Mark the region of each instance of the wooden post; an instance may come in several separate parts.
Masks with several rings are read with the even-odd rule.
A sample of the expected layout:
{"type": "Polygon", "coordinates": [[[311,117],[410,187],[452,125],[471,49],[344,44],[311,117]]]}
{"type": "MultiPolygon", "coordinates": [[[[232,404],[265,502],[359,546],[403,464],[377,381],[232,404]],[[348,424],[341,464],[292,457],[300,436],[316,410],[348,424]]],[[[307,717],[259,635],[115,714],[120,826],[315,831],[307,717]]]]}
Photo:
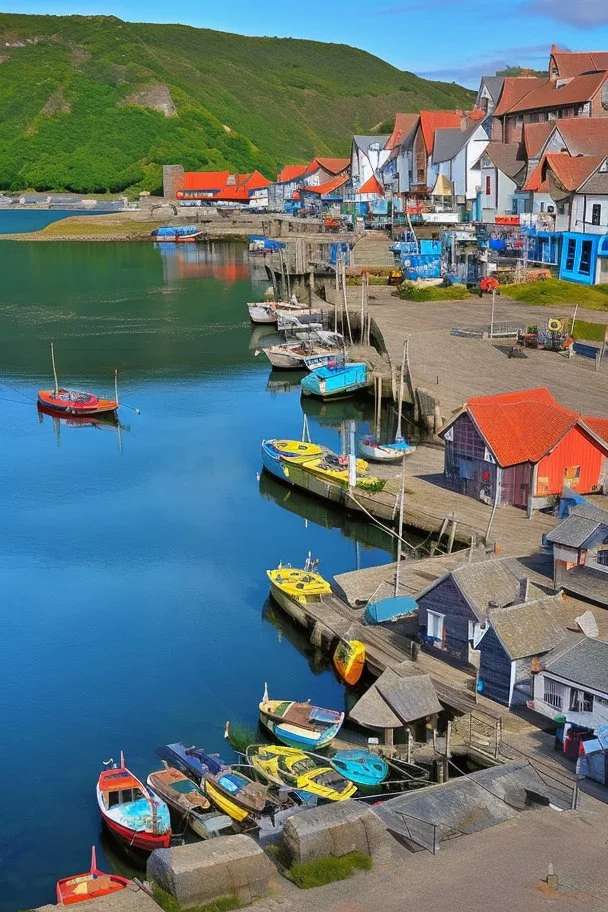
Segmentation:
{"type": "Polygon", "coordinates": [[[54,345],[52,341],[50,345],[51,350],[51,354],[52,366],[55,384],[55,396],[57,396],[59,388],[54,354],[54,345]]]}
{"type": "Polygon", "coordinates": [[[384,730],[384,742],[386,746],[393,747],[393,731],[390,727],[384,730]]]}
{"type": "Polygon", "coordinates": [[[309,313],[312,313],[313,298],[314,288],[314,271],[312,268],[309,273],[309,313]]]}
{"type": "Polygon", "coordinates": [[[412,735],[411,730],[408,726],[406,729],[407,733],[407,740],[406,757],[407,763],[412,763],[412,735]]]}
{"type": "Polygon", "coordinates": [[[451,747],[452,725],[452,720],[448,720],[447,724],[446,737],[446,757],[448,760],[451,756],[451,747]]]}
{"type": "Polygon", "coordinates": [[[345,316],[348,333],[349,340],[351,345],[353,344],[353,339],[348,308],[347,288],[346,283],[346,279],[345,266],[343,266],[342,277],[342,282],[343,296],[345,316]]]}
{"type": "Polygon", "coordinates": [[[453,517],[451,520],[451,527],[449,537],[447,553],[450,554],[452,553],[455,536],[457,524],[457,520],[453,517]]]}

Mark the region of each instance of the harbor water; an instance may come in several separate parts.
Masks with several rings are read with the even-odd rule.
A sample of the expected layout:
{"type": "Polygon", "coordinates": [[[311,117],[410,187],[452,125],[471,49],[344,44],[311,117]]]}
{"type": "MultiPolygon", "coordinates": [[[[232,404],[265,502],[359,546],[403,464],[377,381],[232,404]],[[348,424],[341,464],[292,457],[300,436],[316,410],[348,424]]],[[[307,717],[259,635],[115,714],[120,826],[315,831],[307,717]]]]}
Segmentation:
{"type": "MultiPolygon", "coordinates": [[[[379,530],[286,488],[272,479],[260,478],[259,442],[263,436],[300,436],[303,418],[299,387],[292,377],[271,373],[265,357],[255,357],[245,303],[253,293],[246,249],[236,245],[37,244],[8,242],[0,244],[0,404],[2,445],[0,449],[0,568],[2,594],[0,718],[2,722],[2,827],[0,834],[0,912],[53,903],[55,880],[87,869],[91,844],[101,845],[94,786],[103,762],[125,751],[127,763],[141,777],[160,765],[153,752],[158,745],[177,740],[224,752],[225,721],[254,728],[265,681],[272,696],[307,700],[339,709],[345,706],[345,691],[329,666],[269,604],[266,570],[281,561],[301,565],[310,550],[325,576],[390,560],[390,540],[379,530]],[[98,393],[111,393],[118,367],[121,400],[120,425],[63,421],[37,413],[36,392],[53,386],[49,349],[53,340],[60,382],[98,393]]],[[[328,405],[305,401],[312,438],[338,449],[341,417],[355,417],[365,430],[372,406],[350,401],[328,405]]],[[[101,868],[117,863],[98,848],[101,868]]]]}

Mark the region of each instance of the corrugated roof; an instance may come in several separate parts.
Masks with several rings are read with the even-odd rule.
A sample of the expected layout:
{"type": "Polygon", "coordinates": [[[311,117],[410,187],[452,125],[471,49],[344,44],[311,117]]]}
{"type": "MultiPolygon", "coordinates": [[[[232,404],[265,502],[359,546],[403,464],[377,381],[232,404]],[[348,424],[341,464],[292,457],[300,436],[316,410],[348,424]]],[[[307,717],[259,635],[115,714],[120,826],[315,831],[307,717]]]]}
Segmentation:
{"type": "Polygon", "coordinates": [[[550,169],[565,190],[574,191],[591,176],[604,161],[605,155],[595,155],[571,157],[568,153],[546,154],[546,168],[550,169]]]}
{"type": "Polygon", "coordinates": [[[385,148],[391,150],[403,143],[406,138],[413,132],[419,121],[419,113],[397,113],[395,116],[395,122],[393,132],[386,142],[385,148]]]}
{"type": "Polygon", "coordinates": [[[377,681],[375,685],[383,698],[390,708],[403,724],[407,724],[434,714],[441,712],[442,708],[429,675],[421,675],[405,678],[400,676],[390,669],[386,669],[377,681]]]}
{"type": "Polygon", "coordinates": [[[185,172],[183,189],[193,191],[207,191],[205,192],[219,191],[225,187],[231,173],[227,170],[225,171],[193,172],[185,172]]]}
{"type": "Polygon", "coordinates": [[[372,194],[384,196],[384,189],[375,176],[373,174],[360,188],[357,192],[360,194],[372,194]]]}
{"type": "MultiPolygon", "coordinates": [[[[481,620],[485,619],[491,601],[502,607],[518,601],[520,596],[520,580],[502,560],[487,560],[464,565],[449,574],[465,600],[477,617],[481,620]]],[[[545,593],[533,583],[528,584],[528,598],[536,599],[543,598],[545,593]]]]}
{"type": "Polygon", "coordinates": [[[565,649],[558,647],[559,651],[553,659],[550,655],[546,657],[544,664],[546,670],[572,683],[608,694],[608,643],[601,640],[591,639],[584,637],[565,649]]]}
{"type": "Polygon", "coordinates": [[[564,85],[557,81],[547,80],[530,91],[522,98],[510,106],[505,113],[514,113],[581,104],[592,99],[607,77],[608,73],[601,72],[573,77],[564,85]]]}
{"type": "Polygon", "coordinates": [[[564,628],[555,620],[547,609],[556,601],[563,601],[559,595],[507,607],[490,610],[489,623],[496,633],[511,661],[530,656],[537,656],[547,652],[557,645],[566,635],[564,628]]]}
{"type": "Polygon", "coordinates": [[[443,129],[460,128],[462,113],[461,111],[422,111],[420,114],[420,126],[427,152],[430,156],[434,150],[435,136],[437,129],[443,129]]]}
{"type": "Polygon", "coordinates": [[[277,177],[277,183],[286,183],[301,177],[306,171],[310,164],[299,164],[297,165],[285,165],[277,177]]]}
{"type": "Polygon", "coordinates": [[[562,51],[552,47],[551,53],[555,60],[560,77],[571,77],[581,75],[587,73],[608,69],[608,52],[578,52],[562,51]]]}
{"type": "Polygon", "coordinates": [[[505,77],[499,101],[493,113],[494,116],[502,116],[510,111],[514,105],[536,88],[543,85],[548,81],[543,77],[505,77]]]}
{"type": "Polygon", "coordinates": [[[485,149],[485,153],[499,170],[512,179],[519,175],[525,167],[526,163],[525,159],[521,156],[521,146],[517,143],[504,143],[491,141],[485,149]]]}
{"type": "MultiPolygon", "coordinates": [[[[543,123],[535,123],[525,124],[523,130],[523,140],[526,153],[528,158],[534,159],[539,157],[549,137],[555,130],[558,125],[554,122],[545,122],[543,123]]],[[[560,126],[565,121],[560,121],[560,126]]]]}

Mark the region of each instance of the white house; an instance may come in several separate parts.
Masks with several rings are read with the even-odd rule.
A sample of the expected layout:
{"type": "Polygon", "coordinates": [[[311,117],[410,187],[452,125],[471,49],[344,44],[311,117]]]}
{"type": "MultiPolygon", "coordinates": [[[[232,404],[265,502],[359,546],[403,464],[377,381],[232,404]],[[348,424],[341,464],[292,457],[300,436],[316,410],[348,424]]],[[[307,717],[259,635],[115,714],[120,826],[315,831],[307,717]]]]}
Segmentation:
{"type": "Polygon", "coordinates": [[[482,221],[492,224],[497,216],[511,215],[517,211],[516,194],[525,176],[526,163],[518,143],[505,143],[492,141],[487,146],[481,158],[480,164],[482,221]]]}
{"type": "Polygon", "coordinates": [[[534,676],[533,698],[535,710],[548,718],[565,717],[567,726],[575,724],[592,730],[608,722],[608,643],[598,639],[584,637],[576,639],[568,639],[557,646],[542,659],[538,672],[534,676]]]}
{"type": "MultiPolygon", "coordinates": [[[[435,134],[435,141],[432,159],[432,166],[437,178],[431,195],[436,195],[434,191],[441,177],[450,182],[452,194],[452,208],[469,211],[474,219],[478,219],[481,213],[477,211],[476,201],[481,190],[481,181],[480,160],[489,142],[488,134],[480,122],[467,122],[464,129],[438,129],[435,134]]],[[[446,185],[444,180],[439,189],[446,190],[446,185]]]]}
{"type": "Polygon", "coordinates": [[[390,137],[386,135],[380,136],[359,136],[353,136],[351,151],[351,179],[352,187],[355,194],[372,177],[378,177],[383,166],[389,158],[391,150],[387,149],[386,145],[390,137]]]}

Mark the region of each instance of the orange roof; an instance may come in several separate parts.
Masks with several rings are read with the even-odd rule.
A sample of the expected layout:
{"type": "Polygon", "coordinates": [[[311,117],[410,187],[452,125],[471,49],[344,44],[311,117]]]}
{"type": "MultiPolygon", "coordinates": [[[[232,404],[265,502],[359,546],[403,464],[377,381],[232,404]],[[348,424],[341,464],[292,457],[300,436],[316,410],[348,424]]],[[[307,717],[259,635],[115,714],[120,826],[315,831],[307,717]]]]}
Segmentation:
{"type": "Polygon", "coordinates": [[[543,77],[505,77],[503,83],[502,89],[498,103],[492,115],[499,117],[505,114],[511,110],[513,106],[532,91],[540,86],[547,84],[547,79],[543,77]]]}
{"type": "Polygon", "coordinates": [[[250,175],[246,175],[246,179],[244,185],[249,190],[263,189],[271,185],[271,181],[268,179],[258,171],[254,170],[250,175]]]}
{"type": "Polygon", "coordinates": [[[536,166],[522,189],[526,191],[544,192],[548,192],[549,188],[547,179],[543,175],[546,158],[544,156],[536,166]]]}
{"type": "Polygon", "coordinates": [[[375,176],[373,174],[357,192],[360,194],[375,194],[384,196],[384,189],[375,176]]]}
{"type": "Polygon", "coordinates": [[[277,182],[282,183],[294,180],[302,176],[309,166],[308,164],[302,165],[285,165],[277,177],[277,182]]]}
{"type": "Polygon", "coordinates": [[[405,136],[407,136],[417,124],[419,119],[419,114],[415,113],[395,113],[395,122],[393,131],[386,144],[385,148],[391,150],[400,144],[405,136]]]}
{"type": "Polygon", "coordinates": [[[351,163],[350,158],[316,158],[312,164],[317,163],[319,167],[328,172],[337,175],[349,168],[351,163]]]}
{"type": "Polygon", "coordinates": [[[479,108],[475,108],[467,114],[467,119],[473,122],[478,122],[483,120],[487,115],[483,109],[479,108]]]}
{"type": "Polygon", "coordinates": [[[311,192],[320,195],[326,195],[348,182],[348,175],[337,175],[337,176],[326,182],[317,186],[305,185],[301,188],[301,192],[311,192]]]}
{"type": "Polygon", "coordinates": [[[566,153],[550,154],[545,156],[546,163],[565,190],[574,191],[601,165],[606,155],[582,156],[573,157],[566,153]]]}
{"type": "Polygon", "coordinates": [[[508,113],[531,111],[547,108],[556,108],[583,103],[592,99],[608,76],[608,71],[572,77],[569,82],[559,87],[559,80],[546,80],[530,91],[523,97],[509,107],[508,113]]]}
{"type": "Polygon", "coordinates": [[[526,153],[528,158],[537,158],[540,154],[545,145],[547,140],[556,127],[556,122],[545,122],[543,123],[535,123],[525,124],[523,130],[523,139],[526,153]]]}
{"type": "Polygon", "coordinates": [[[579,414],[558,404],[547,388],[538,388],[499,395],[472,398],[465,404],[465,408],[501,466],[506,467],[526,462],[537,463],[551,450],[580,419],[579,414]]]}
{"type": "Polygon", "coordinates": [[[602,117],[587,118],[583,117],[572,117],[558,120],[554,125],[559,131],[571,155],[583,155],[606,154],[608,150],[608,118],[602,117]]]}
{"type": "Polygon", "coordinates": [[[194,172],[185,172],[183,189],[194,191],[214,191],[219,190],[226,186],[230,173],[227,171],[194,172]]]}
{"type": "Polygon", "coordinates": [[[249,195],[248,190],[244,187],[235,186],[227,186],[214,195],[213,199],[216,200],[232,201],[236,202],[245,201],[249,201],[249,195]]]}
{"type": "Polygon", "coordinates": [[[129,771],[125,769],[111,769],[100,772],[99,780],[99,786],[101,791],[108,791],[138,788],[142,787],[141,782],[129,771]]]}
{"type": "Polygon", "coordinates": [[[591,416],[582,416],[582,420],[586,426],[590,428],[594,433],[608,444],[608,418],[604,418],[591,416]]]}
{"type": "Polygon", "coordinates": [[[560,77],[569,77],[581,75],[587,73],[608,69],[608,52],[578,52],[562,51],[553,46],[551,50],[551,53],[556,63],[560,77]]]}
{"type": "Polygon", "coordinates": [[[429,155],[433,153],[434,145],[435,133],[437,129],[461,128],[462,111],[422,111],[420,114],[420,124],[426,149],[429,155]]]}

